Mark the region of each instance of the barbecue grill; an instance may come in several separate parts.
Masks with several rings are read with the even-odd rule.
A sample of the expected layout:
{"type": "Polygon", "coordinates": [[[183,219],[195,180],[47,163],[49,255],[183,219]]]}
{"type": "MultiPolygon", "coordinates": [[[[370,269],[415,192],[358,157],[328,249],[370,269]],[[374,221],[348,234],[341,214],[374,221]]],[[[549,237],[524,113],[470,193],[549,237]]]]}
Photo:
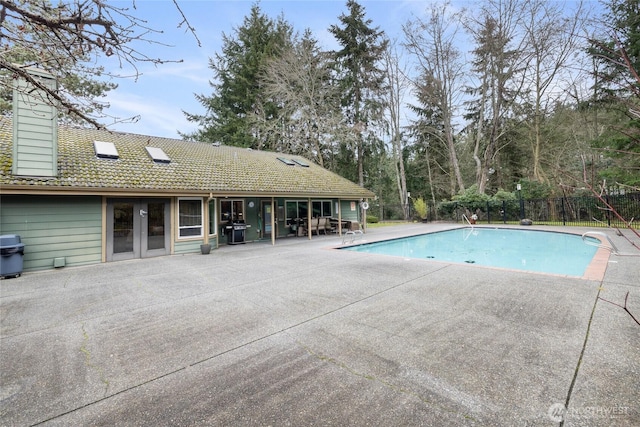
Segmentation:
{"type": "Polygon", "coordinates": [[[245,234],[247,227],[246,223],[242,220],[237,220],[233,221],[229,221],[225,227],[226,235],[227,233],[228,244],[234,244],[245,243],[245,234]]]}

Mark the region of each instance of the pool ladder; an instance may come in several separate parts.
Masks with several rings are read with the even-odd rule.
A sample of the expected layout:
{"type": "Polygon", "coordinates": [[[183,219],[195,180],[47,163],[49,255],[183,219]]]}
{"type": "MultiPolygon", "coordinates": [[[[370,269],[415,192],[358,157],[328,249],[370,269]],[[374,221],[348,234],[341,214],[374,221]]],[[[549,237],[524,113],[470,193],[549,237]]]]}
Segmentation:
{"type": "Polygon", "coordinates": [[[582,234],[582,240],[588,245],[595,246],[599,248],[603,248],[608,249],[614,254],[619,255],[620,253],[615,245],[608,235],[603,232],[589,231],[582,234]],[[599,243],[595,243],[589,240],[586,240],[586,237],[596,238],[596,236],[604,238],[609,243],[609,247],[601,242],[599,243]]]}
{"type": "Polygon", "coordinates": [[[342,244],[349,243],[353,243],[357,240],[362,239],[363,235],[363,234],[362,230],[355,230],[353,231],[349,230],[343,234],[343,237],[342,244]]]}

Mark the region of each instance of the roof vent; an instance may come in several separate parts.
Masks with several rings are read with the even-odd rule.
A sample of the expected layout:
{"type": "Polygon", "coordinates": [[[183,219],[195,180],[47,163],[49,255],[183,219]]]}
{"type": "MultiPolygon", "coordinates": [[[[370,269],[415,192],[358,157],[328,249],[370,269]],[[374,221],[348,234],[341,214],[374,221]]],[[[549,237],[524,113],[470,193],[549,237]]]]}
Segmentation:
{"type": "Polygon", "coordinates": [[[147,146],[145,147],[149,155],[153,160],[154,162],[159,163],[167,164],[171,162],[171,160],[161,148],[147,146]]]}
{"type": "Polygon", "coordinates": [[[97,157],[101,158],[112,159],[119,159],[119,154],[113,142],[94,141],[94,149],[97,157]]]}

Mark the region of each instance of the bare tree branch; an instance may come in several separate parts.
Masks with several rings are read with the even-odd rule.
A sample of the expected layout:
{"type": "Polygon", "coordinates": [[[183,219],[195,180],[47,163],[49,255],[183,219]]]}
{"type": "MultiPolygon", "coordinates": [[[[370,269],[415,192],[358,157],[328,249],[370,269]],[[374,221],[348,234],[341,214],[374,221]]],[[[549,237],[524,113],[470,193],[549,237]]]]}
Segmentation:
{"type": "MultiPolygon", "coordinates": [[[[95,99],[102,92],[117,87],[112,83],[95,83],[97,78],[138,78],[141,74],[137,65],[146,62],[156,65],[168,63],[178,63],[183,61],[150,57],[139,49],[140,42],[164,46],[168,46],[152,38],[153,34],[158,36],[162,31],[150,28],[147,21],[137,17],[127,8],[117,7],[103,0],[78,0],[52,3],[48,0],[35,0],[28,2],[0,0],[0,72],[4,71],[0,83],[4,99],[6,94],[12,92],[14,80],[20,78],[31,83],[46,94],[47,100],[53,103],[72,119],[98,127],[103,127],[98,120],[106,116],[101,113],[105,104],[95,99]],[[28,68],[37,68],[54,76],[60,83],[55,90],[39,84],[28,73],[28,68]],[[104,57],[115,57],[121,70],[125,68],[133,69],[133,73],[106,73],[103,67],[98,65],[104,57]],[[64,83],[79,75],[85,83],[94,83],[97,89],[86,94],[64,83]]],[[[185,25],[201,45],[194,31],[176,1],[172,0],[182,19],[179,26],[185,25]]],[[[131,1],[135,10],[135,0],[131,1]]]]}
{"type": "Polygon", "coordinates": [[[619,304],[603,298],[599,296],[597,298],[601,300],[619,307],[629,314],[634,321],[640,326],[640,320],[637,319],[631,312],[627,307],[627,303],[629,295],[629,291],[627,291],[624,302],[624,305],[619,304]]]}

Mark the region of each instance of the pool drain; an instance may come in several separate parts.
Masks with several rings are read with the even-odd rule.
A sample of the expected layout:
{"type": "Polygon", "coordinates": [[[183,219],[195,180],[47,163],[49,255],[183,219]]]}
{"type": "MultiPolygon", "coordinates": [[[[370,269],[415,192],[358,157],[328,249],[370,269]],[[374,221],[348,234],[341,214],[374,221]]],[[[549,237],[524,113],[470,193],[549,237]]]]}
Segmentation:
{"type": "Polygon", "coordinates": [[[465,263],[469,263],[472,264],[476,262],[473,260],[466,260],[465,263]]]}

